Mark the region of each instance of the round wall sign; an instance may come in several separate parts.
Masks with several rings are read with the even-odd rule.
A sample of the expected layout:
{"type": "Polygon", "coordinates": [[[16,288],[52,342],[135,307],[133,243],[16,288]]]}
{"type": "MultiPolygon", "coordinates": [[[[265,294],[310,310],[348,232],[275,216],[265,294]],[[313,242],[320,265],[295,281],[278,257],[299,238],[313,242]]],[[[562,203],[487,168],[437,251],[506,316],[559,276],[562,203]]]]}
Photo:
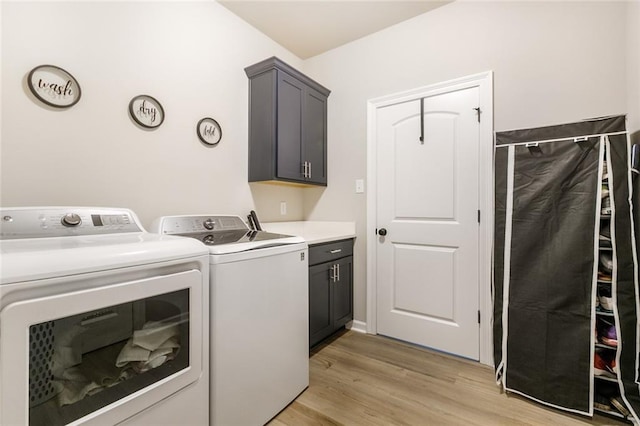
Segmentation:
{"type": "Polygon", "coordinates": [[[164,120],[164,111],[160,103],[153,97],[146,95],[138,95],[131,100],[129,104],[129,113],[133,120],[138,124],[143,127],[152,129],[160,126],[164,120]]]}
{"type": "Polygon", "coordinates": [[[217,121],[212,118],[207,117],[200,120],[197,125],[197,133],[200,140],[204,143],[208,145],[216,145],[220,142],[222,135],[221,127],[217,121]]]}
{"type": "Polygon", "coordinates": [[[81,90],[79,85],[75,78],[69,73],[63,69],[52,65],[40,65],[31,70],[27,78],[27,83],[30,90],[37,99],[47,105],[58,108],[67,108],[76,104],[79,100],[81,96],[81,90]]]}

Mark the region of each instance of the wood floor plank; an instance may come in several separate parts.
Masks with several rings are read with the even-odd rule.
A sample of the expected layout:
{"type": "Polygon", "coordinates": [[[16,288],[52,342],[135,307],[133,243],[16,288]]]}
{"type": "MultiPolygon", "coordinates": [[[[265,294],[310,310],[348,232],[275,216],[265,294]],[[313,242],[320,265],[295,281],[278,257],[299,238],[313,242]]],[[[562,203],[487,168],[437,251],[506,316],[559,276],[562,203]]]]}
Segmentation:
{"type": "Polygon", "coordinates": [[[611,417],[597,415],[592,418],[571,414],[545,407],[522,397],[502,393],[496,384],[493,369],[473,361],[462,359],[383,337],[346,331],[314,349],[310,357],[310,386],[298,398],[269,423],[273,426],[325,425],[475,425],[479,426],[492,425],[622,425],[627,424],[611,417]]]}

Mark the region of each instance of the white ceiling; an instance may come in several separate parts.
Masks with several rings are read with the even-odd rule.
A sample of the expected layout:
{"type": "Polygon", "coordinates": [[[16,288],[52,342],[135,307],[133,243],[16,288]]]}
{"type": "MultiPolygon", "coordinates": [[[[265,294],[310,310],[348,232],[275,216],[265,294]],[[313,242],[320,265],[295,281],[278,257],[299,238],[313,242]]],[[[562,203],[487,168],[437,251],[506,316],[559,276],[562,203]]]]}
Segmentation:
{"type": "Polygon", "coordinates": [[[306,59],[370,34],[441,6],[451,1],[443,1],[421,0],[413,1],[393,0],[389,1],[363,0],[350,1],[330,0],[294,0],[282,1],[260,0],[218,0],[219,3],[262,32],[301,58],[306,59]]]}

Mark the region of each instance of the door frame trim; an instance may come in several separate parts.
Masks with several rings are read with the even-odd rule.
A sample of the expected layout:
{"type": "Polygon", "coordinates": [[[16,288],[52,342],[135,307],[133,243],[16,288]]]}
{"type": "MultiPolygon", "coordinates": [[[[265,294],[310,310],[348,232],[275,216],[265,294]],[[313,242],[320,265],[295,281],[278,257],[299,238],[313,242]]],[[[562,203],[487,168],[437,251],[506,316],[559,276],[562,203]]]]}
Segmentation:
{"type": "Polygon", "coordinates": [[[377,130],[376,125],[377,109],[394,104],[478,86],[481,112],[479,147],[479,208],[481,212],[481,221],[479,227],[479,295],[478,306],[482,317],[479,333],[479,360],[482,364],[493,365],[492,316],[493,311],[491,278],[494,212],[493,159],[493,70],[480,73],[372,99],[367,102],[367,179],[368,183],[367,196],[367,256],[366,287],[367,291],[366,306],[366,331],[370,334],[377,334],[377,279],[376,275],[377,253],[377,239],[374,234],[377,227],[377,181],[376,158],[377,147],[376,136],[377,130]]]}

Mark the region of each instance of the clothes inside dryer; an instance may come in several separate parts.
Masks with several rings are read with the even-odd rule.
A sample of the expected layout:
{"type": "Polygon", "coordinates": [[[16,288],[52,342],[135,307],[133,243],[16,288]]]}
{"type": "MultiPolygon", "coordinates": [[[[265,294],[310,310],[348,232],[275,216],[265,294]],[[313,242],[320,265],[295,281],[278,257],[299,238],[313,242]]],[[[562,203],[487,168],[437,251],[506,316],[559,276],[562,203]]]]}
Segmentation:
{"type": "Polygon", "coordinates": [[[66,424],[118,400],[189,366],[189,291],[186,289],[174,292],[125,303],[29,326],[29,387],[30,425],[49,425],[66,424]]]}

